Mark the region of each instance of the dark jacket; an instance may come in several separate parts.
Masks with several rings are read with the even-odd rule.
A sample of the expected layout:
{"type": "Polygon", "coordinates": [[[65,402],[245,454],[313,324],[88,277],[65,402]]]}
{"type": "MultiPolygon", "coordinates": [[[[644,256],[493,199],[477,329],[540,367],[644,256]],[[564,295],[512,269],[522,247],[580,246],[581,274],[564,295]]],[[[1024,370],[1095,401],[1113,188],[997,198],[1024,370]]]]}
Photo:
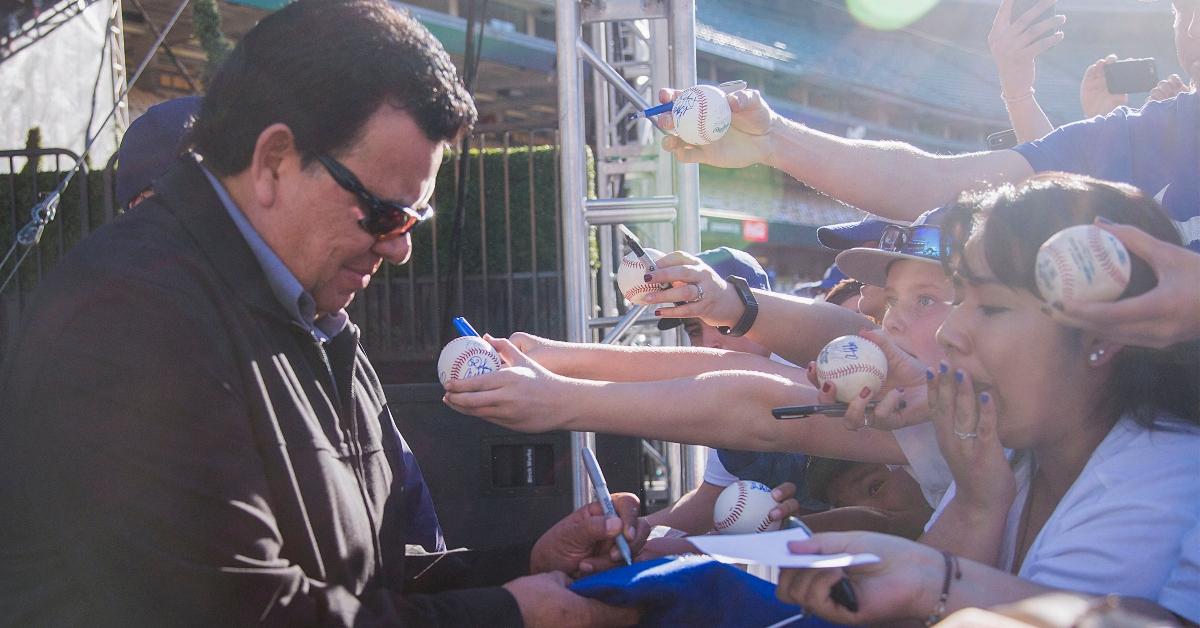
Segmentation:
{"type": "Polygon", "coordinates": [[[452,555],[406,566],[403,478],[395,477],[387,456],[396,457],[399,439],[383,434],[396,430],[379,382],[351,327],[325,349],[283,312],[252,253],[198,167],[185,158],[156,185],[157,195],[80,242],[40,287],[0,377],[0,623],[26,626],[323,625],[501,625],[521,622],[514,598],[499,587],[464,589],[460,587],[497,584],[528,570],[528,551],[452,555]]]}

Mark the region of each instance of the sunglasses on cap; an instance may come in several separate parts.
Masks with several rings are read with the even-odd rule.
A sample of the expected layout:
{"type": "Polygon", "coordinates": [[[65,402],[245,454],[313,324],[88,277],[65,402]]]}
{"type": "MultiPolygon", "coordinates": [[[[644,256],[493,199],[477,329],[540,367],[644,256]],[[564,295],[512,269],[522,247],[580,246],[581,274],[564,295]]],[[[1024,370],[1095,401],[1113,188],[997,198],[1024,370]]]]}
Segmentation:
{"type": "Polygon", "coordinates": [[[883,251],[892,252],[926,258],[936,261],[940,260],[943,250],[941,228],[933,225],[906,226],[902,225],[888,225],[884,230],[879,241],[879,249],[883,251]]]}
{"type": "Polygon", "coordinates": [[[420,223],[434,214],[432,207],[427,207],[421,210],[382,199],[369,192],[353,173],[341,163],[326,155],[320,155],[315,158],[322,164],[339,186],[355,195],[359,200],[366,216],[358,221],[359,226],[373,236],[380,238],[407,234],[420,223]]]}

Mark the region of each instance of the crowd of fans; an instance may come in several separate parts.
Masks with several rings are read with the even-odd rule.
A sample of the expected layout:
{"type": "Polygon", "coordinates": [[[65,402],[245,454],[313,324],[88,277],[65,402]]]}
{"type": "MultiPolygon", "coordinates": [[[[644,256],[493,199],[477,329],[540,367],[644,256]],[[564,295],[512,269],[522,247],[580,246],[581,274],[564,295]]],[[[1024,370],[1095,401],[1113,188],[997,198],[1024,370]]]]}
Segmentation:
{"type": "MultiPolygon", "coordinates": [[[[683,535],[710,533],[716,496],[737,479],[773,486],[774,521],[796,516],[816,534],[788,546],[793,553],[871,553],[881,562],[839,569],[783,569],[776,597],[840,625],[905,620],[980,625],[1017,621],[1070,626],[1100,615],[1128,624],[1200,623],[1200,96],[1178,76],[1168,77],[1135,107],[1102,88],[1103,58],[1085,71],[1080,94],[1088,119],[1054,129],[1033,97],[1035,56],[1062,40],[1062,16],[1040,18],[1052,0],[1015,15],[1012,0],[1002,0],[989,38],[1019,145],[1013,150],[939,157],[907,145],[827,136],[781,117],[752,89],[730,93],[733,126],[722,140],[702,147],[664,140],[677,159],[733,168],[765,163],[878,216],[820,229],[820,242],[838,252],[835,265],[801,296],[775,293],[757,259],[733,249],[669,253],[645,279],[668,287],[647,297],[666,331],[682,325],[692,347],[631,347],[569,343],[525,334],[491,339],[506,368],[446,385],[445,404],[520,432],[580,429],[710,446],[703,484],[664,510],[637,519],[635,497],[618,494],[615,519],[593,503],[566,517],[531,546],[492,552],[447,552],[432,500],[344,308],[384,261],[406,261],[411,230],[422,222],[443,147],[471,127],[476,113],[440,46],[420,25],[378,0],[299,1],[262,21],[217,72],[207,96],[159,105],[132,126],[121,149],[118,186],[127,214],[82,244],[42,288],[0,378],[0,497],[11,514],[0,528],[0,607],[19,625],[242,625],[629,625],[639,614],[572,593],[569,580],[609,569],[619,561],[612,539],[624,534],[639,561],[694,551],[683,535]],[[1133,256],[1131,282],[1116,302],[1047,304],[1034,282],[1037,248],[1055,233],[1073,225],[1094,225],[1117,236],[1133,256]],[[814,358],[829,339],[859,333],[882,347],[890,368],[882,390],[858,395],[840,415],[776,421],[772,407],[834,402],[837,387],[817,381],[814,358]],[[730,277],[746,279],[758,304],[751,310],[730,277]],[[856,595],[852,606],[833,593],[844,577],[856,595]],[[297,29],[314,32],[315,51],[293,37],[297,29]],[[657,525],[679,531],[647,539],[657,525]]],[[[1173,0],[1175,37],[1181,63],[1194,79],[1200,72],[1200,11],[1197,0],[1173,0]]]]}

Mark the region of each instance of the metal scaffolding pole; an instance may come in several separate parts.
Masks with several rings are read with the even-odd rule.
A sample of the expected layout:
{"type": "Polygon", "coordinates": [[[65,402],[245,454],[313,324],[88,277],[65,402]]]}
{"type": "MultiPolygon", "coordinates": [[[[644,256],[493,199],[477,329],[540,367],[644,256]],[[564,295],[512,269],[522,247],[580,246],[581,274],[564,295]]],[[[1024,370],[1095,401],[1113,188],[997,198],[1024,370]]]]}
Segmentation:
{"type": "MultiPolygon", "coordinates": [[[[695,85],[696,78],[694,0],[561,0],[556,3],[556,29],[563,247],[568,341],[591,343],[599,332],[606,342],[617,342],[632,326],[645,323],[641,308],[631,308],[624,317],[614,316],[612,290],[607,271],[597,287],[589,274],[589,228],[597,228],[601,244],[602,270],[612,271],[612,227],[620,222],[656,227],[655,245],[697,252],[699,248],[698,169],[695,165],[678,164],[658,146],[660,138],[649,121],[630,122],[627,115],[654,102],[658,87],[695,85]],[[598,199],[586,201],[586,128],[583,62],[593,69],[592,100],[598,199]],[[593,45],[583,38],[585,24],[593,45]]],[[[696,485],[703,458],[701,448],[668,443],[658,459],[667,461],[670,497],[674,500],[696,485]]],[[[590,502],[589,484],[579,456],[582,447],[594,447],[594,433],[574,433],[571,440],[575,506],[590,502]]]]}

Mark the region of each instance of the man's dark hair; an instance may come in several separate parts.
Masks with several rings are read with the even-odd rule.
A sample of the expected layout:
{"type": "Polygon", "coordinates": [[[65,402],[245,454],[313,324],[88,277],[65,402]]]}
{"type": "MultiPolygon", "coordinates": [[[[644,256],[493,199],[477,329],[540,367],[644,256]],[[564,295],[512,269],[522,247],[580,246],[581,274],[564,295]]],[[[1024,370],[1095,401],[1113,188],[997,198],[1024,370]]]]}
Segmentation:
{"type": "Polygon", "coordinates": [[[336,153],[356,142],[366,122],[384,102],[408,113],[430,141],[453,141],[471,128],[476,119],[476,110],[445,50],[429,31],[408,14],[393,7],[384,0],[299,0],[266,17],[240,41],[212,79],[190,138],[192,147],[204,157],[205,166],[218,175],[230,175],[248,168],[259,133],[273,123],[287,124],[306,163],[318,154],[336,153]]]}

